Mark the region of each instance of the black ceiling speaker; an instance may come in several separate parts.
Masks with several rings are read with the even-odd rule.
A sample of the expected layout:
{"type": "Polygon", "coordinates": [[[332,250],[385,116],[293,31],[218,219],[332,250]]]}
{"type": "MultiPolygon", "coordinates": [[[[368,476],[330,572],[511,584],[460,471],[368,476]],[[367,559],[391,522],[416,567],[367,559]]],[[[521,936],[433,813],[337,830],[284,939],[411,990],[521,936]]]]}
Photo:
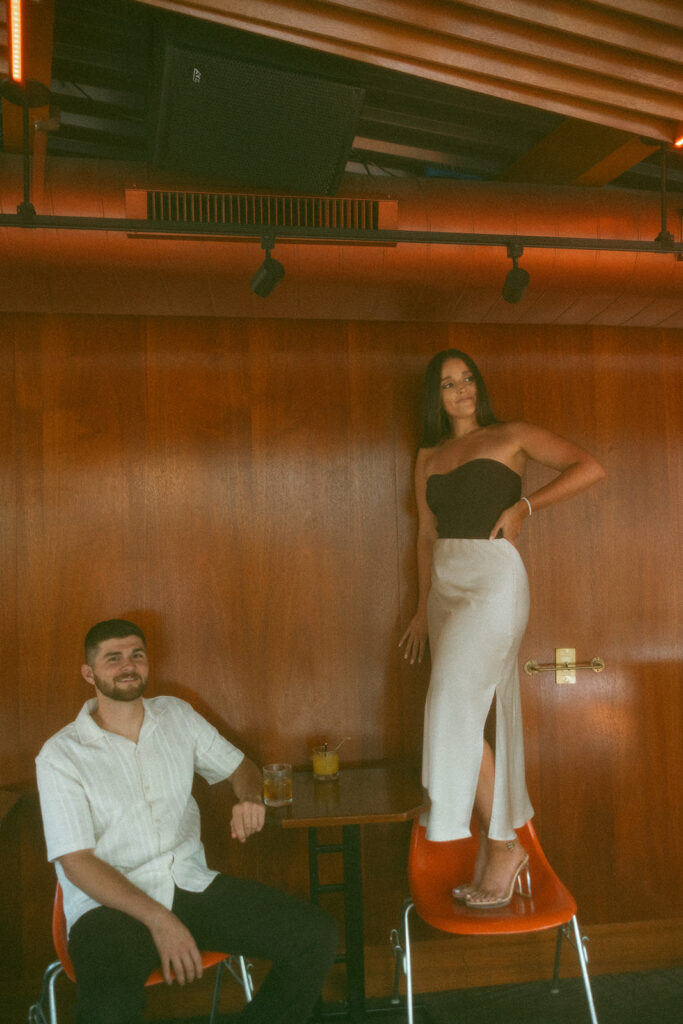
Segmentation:
{"type": "Polygon", "coordinates": [[[211,176],[234,188],[261,189],[319,195],[335,194],[349,156],[365,90],[287,68],[264,65],[237,57],[228,43],[222,48],[220,32],[216,31],[209,47],[203,39],[199,46],[190,31],[188,39],[165,33],[159,38],[150,160],[156,165],[165,168],[211,176]]]}

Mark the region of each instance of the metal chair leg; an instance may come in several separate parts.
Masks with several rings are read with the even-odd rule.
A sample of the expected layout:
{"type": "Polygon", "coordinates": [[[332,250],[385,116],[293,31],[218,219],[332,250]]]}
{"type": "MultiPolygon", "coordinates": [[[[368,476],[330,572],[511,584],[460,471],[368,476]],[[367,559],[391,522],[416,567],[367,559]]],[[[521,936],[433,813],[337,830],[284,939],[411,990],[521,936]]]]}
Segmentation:
{"type": "Polygon", "coordinates": [[[551,993],[555,995],[559,993],[559,977],[560,965],[562,946],[562,942],[564,934],[564,926],[559,926],[557,934],[553,977],[551,989],[551,993]]]}
{"type": "Polygon", "coordinates": [[[406,986],[406,1000],[408,1016],[408,1024],[414,1024],[413,992],[412,977],[412,967],[411,948],[409,930],[409,917],[410,911],[413,907],[413,903],[412,900],[406,902],[403,913],[404,940],[405,960],[406,986]]]}
{"type": "Polygon", "coordinates": [[[559,991],[559,975],[562,941],[564,937],[574,946],[578,957],[592,1024],[598,1024],[596,1012],[587,968],[588,956],[585,945],[588,940],[581,936],[576,914],[569,923],[559,928],[556,946],[555,965],[551,992],[556,995],[559,991]],[[571,926],[573,934],[569,934],[571,926]]]}
{"type": "Polygon", "coordinates": [[[252,965],[247,963],[241,954],[238,958],[240,968],[241,982],[245,992],[245,1000],[248,1002],[252,1001],[254,988],[251,972],[252,965]]]}
{"type": "Polygon", "coordinates": [[[222,976],[224,970],[229,972],[243,989],[246,1003],[253,999],[253,983],[250,972],[252,964],[247,964],[243,956],[234,957],[233,955],[229,955],[217,965],[217,973],[210,1016],[208,1024],[214,1024],[219,1003],[222,985],[222,976]],[[236,959],[239,965],[239,974],[235,969],[232,962],[236,959]]]}
{"type": "Polygon", "coordinates": [[[412,904],[409,897],[402,903],[401,917],[398,929],[392,929],[390,936],[390,942],[395,960],[394,981],[393,990],[391,1000],[392,1005],[400,1005],[400,983],[401,973],[405,974],[406,970],[405,957],[405,941],[404,937],[405,931],[405,927],[403,918],[407,907],[412,904]]]}
{"type": "Polygon", "coordinates": [[[394,976],[394,980],[391,999],[391,1004],[397,1006],[401,1003],[399,994],[401,973],[404,968],[404,956],[403,947],[401,943],[398,929],[392,929],[390,936],[390,941],[395,961],[394,976]]]}
{"type": "Polygon", "coordinates": [[[587,953],[585,947],[584,940],[581,935],[576,915],[573,915],[571,923],[573,928],[575,943],[581,969],[592,1024],[598,1024],[592,992],[587,967],[587,953]]]}
{"type": "Polygon", "coordinates": [[[214,1024],[216,1012],[218,1008],[222,984],[222,976],[223,970],[226,964],[226,960],[222,960],[217,964],[216,979],[214,988],[212,1004],[210,1013],[209,1024],[214,1024]]]}
{"type": "Polygon", "coordinates": [[[400,1003],[399,992],[401,968],[406,978],[406,1005],[408,1017],[408,1024],[413,1024],[414,1015],[412,977],[411,951],[409,929],[409,913],[413,906],[413,899],[407,898],[402,905],[400,928],[392,930],[390,938],[394,955],[396,960],[395,967],[393,996],[391,1001],[395,1006],[400,1003]]]}
{"type": "Polygon", "coordinates": [[[58,1024],[55,991],[54,992],[56,978],[63,972],[62,963],[58,960],[48,965],[43,975],[39,1000],[28,1009],[28,1024],[58,1024]],[[47,1005],[48,1017],[44,1014],[47,1005]]]}

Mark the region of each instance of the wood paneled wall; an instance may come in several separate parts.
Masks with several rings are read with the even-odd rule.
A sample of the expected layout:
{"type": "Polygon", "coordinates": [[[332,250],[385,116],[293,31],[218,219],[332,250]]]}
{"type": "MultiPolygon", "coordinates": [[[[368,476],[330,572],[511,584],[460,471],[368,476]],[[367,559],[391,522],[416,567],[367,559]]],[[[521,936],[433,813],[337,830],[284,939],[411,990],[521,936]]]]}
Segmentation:
{"type": "MultiPolygon", "coordinates": [[[[148,632],[155,690],[187,697],[256,760],[283,758],[304,765],[312,739],[351,737],[344,749],[346,761],[401,758],[418,763],[428,666],[409,667],[396,646],[415,602],[413,466],[422,372],[430,354],[450,345],[473,353],[487,379],[499,416],[541,423],[588,446],[607,467],[608,479],[586,495],[532,517],[521,544],[531,580],[532,613],[520,660],[552,661],[555,647],[573,646],[582,661],[599,654],[608,666],[602,674],[580,673],[576,686],[557,687],[551,674],[523,679],[529,780],[539,835],[558,873],[576,893],[586,925],[683,918],[680,844],[681,742],[680,614],[675,582],[679,571],[681,332],[619,329],[106,317],[6,314],[0,318],[3,529],[0,536],[2,667],[0,675],[0,787],[31,785],[34,757],[44,740],[73,717],[90,693],[79,674],[83,633],[95,620],[120,615],[137,620],[148,632]]],[[[245,849],[233,850],[226,835],[222,794],[203,794],[208,848],[217,864],[307,891],[304,838],[268,831],[245,849]]],[[[406,827],[366,830],[368,944],[385,944],[405,891],[406,827]]],[[[53,875],[45,863],[34,799],[28,796],[23,812],[24,970],[39,971],[50,956],[47,912],[53,875]]],[[[526,485],[531,492],[546,472],[536,468],[526,485]]]]}

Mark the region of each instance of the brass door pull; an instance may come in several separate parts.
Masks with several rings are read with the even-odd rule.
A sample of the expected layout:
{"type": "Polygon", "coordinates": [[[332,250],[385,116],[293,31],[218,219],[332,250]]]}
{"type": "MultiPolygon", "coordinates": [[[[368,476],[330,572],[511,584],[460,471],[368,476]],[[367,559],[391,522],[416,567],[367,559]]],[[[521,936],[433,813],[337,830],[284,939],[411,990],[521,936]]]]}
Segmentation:
{"type": "Polygon", "coordinates": [[[556,663],[538,663],[532,659],[527,660],[524,665],[524,670],[528,675],[532,676],[542,672],[553,671],[556,675],[557,684],[570,683],[576,683],[576,670],[583,669],[589,669],[596,673],[602,672],[606,666],[603,659],[599,657],[594,657],[588,662],[575,662],[575,649],[556,649],[556,663]]]}

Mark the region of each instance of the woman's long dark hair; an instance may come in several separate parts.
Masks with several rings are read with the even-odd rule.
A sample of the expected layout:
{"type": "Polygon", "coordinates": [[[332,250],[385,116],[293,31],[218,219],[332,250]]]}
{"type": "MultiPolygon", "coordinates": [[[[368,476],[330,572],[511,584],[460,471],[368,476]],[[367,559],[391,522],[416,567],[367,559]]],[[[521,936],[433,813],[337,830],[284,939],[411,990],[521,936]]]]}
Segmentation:
{"type": "Polygon", "coordinates": [[[422,413],[423,434],[422,439],[422,447],[433,447],[452,436],[452,424],[443,407],[441,388],[441,373],[444,362],[450,359],[461,359],[472,372],[476,383],[477,399],[475,412],[478,426],[486,426],[498,422],[492,408],[486,385],[477,366],[470,356],[459,350],[449,349],[438,353],[430,360],[426,370],[423,390],[422,413]]]}

